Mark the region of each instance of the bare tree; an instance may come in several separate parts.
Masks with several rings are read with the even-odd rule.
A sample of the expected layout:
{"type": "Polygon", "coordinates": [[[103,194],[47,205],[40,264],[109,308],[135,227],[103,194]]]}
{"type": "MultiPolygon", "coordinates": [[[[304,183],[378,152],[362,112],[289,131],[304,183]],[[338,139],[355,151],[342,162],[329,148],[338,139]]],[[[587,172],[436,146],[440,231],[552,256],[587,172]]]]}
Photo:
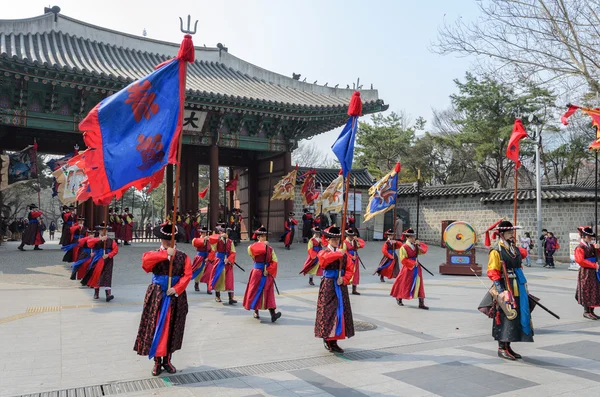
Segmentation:
{"type": "Polygon", "coordinates": [[[297,149],[292,152],[292,163],[304,167],[325,167],[332,164],[332,160],[329,156],[329,154],[324,154],[319,148],[315,142],[307,141],[301,141],[299,144],[297,149]]]}
{"type": "Polygon", "coordinates": [[[600,93],[600,7],[600,0],[490,0],[477,2],[481,13],[480,19],[470,23],[460,19],[453,23],[446,23],[438,29],[438,40],[433,46],[433,50],[440,54],[458,53],[464,55],[476,55],[479,60],[491,58],[496,71],[508,72],[522,80],[551,84],[564,83],[571,90],[575,90],[580,94],[587,92],[600,93]]]}

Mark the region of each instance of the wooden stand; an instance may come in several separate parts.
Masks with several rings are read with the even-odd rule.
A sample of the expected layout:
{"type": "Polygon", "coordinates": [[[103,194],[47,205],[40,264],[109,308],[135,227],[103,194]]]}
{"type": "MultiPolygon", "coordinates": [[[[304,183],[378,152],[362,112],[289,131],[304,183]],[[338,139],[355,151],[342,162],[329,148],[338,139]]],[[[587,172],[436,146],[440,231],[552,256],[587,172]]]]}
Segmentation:
{"type": "Polygon", "coordinates": [[[458,252],[447,248],[446,251],[446,263],[439,264],[439,274],[456,275],[467,275],[472,276],[475,274],[480,277],[482,273],[482,269],[480,265],[476,263],[476,255],[474,247],[468,251],[462,252],[458,252]]]}

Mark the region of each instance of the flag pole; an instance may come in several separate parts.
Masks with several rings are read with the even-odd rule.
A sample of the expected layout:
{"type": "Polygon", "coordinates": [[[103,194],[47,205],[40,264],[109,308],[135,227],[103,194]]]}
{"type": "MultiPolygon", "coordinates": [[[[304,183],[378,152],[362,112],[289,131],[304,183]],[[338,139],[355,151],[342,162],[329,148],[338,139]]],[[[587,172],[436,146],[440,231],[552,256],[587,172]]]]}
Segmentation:
{"type": "Polygon", "coordinates": [[[354,232],[356,233],[356,178],[354,175],[353,194],[353,206],[354,224],[354,228],[355,228],[354,232]]]}
{"type": "MultiPolygon", "coordinates": [[[[271,185],[272,181],[271,179],[273,168],[273,161],[270,161],[269,170],[269,180],[268,187],[269,185],[267,199],[268,197],[267,214],[267,221],[266,225],[267,233],[270,233],[269,232],[270,215],[271,197],[271,185]]],[[[268,238],[268,234],[267,235],[267,240],[268,238]]]]}
{"type": "Polygon", "coordinates": [[[37,141],[35,137],[34,139],[34,148],[35,154],[36,170],[36,174],[38,185],[37,194],[38,192],[38,208],[39,206],[41,211],[41,186],[39,176],[40,171],[37,156],[38,153],[37,148],[37,141]]]}
{"type": "MultiPolygon", "coordinates": [[[[598,150],[595,150],[595,220],[594,231],[598,236],[598,150]]],[[[598,237],[596,237],[596,240],[598,240],[598,237]]]]}
{"type": "Polygon", "coordinates": [[[513,208],[514,216],[513,214],[514,222],[514,226],[517,226],[517,205],[518,185],[518,168],[515,162],[515,175],[514,196],[514,201],[513,208]]]}
{"type": "MultiPolygon", "coordinates": [[[[345,182],[344,198],[343,211],[341,230],[340,244],[342,244],[345,239],[345,231],[347,216],[348,196],[350,179],[351,175],[351,171],[349,169],[345,182]]],[[[342,263],[343,261],[340,260],[338,279],[341,279],[342,263]]],[[[354,125],[354,120],[353,123],[354,125]]]]}

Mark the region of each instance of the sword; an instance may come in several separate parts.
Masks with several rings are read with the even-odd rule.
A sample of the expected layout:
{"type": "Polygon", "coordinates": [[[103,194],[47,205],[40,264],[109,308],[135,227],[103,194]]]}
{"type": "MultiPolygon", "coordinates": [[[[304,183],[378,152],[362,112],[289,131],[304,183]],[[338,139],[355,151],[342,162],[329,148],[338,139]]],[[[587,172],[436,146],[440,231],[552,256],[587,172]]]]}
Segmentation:
{"type": "Polygon", "coordinates": [[[531,295],[528,294],[529,298],[536,303],[537,306],[544,310],[557,319],[560,319],[560,317],[550,310],[540,303],[534,299],[533,299],[531,295]]]}
{"type": "Polygon", "coordinates": [[[278,295],[280,295],[280,292],[278,288],[277,284],[275,280],[275,278],[273,278],[274,284],[276,290],[278,295]]]}
{"type": "Polygon", "coordinates": [[[362,260],[358,255],[357,253],[357,257],[360,263],[364,269],[364,270],[368,270],[367,269],[366,267],[362,261],[362,260]]]}
{"type": "Polygon", "coordinates": [[[419,265],[428,273],[432,276],[434,276],[434,274],[432,273],[425,267],[419,262],[419,265]]]}
{"type": "Polygon", "coordinates": [[[235,262],[234,263],[235,267],[236,266],[244,272],[245,272],[245,269],[243,268],[235,262]]]}

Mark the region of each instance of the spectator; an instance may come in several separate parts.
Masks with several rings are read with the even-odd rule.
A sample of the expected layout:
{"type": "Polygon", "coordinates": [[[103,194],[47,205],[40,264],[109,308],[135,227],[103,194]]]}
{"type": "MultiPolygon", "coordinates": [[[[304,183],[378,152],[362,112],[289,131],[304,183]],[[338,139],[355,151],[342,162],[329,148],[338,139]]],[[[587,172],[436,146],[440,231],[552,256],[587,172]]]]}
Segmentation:
{"type": "Polygon", "coordinates": [[[151,237],[152,231],[152,225],[149,220],[145,228],[145,238],[148,239],[151,237]]]}
{"type": "Polygon", "coordinates": [[[403,226],[403,222],[400,215],[397,215],[394,226],[395,234],[394,239],[397,241],[401,241],[403,238],[403,233],[404,231],[403,226]]]}
{"type": "Polygon", "coordinates": [[[56,225],[54,221],[51,221],[49,228],[48,227],[49,232],[49,236],[52,241],[54,238],[55,231],[56,229],[56,225]]]}
{"type": "Polygon", "coordinates": [[[548,233],[547,229],[542,229],[542,235],[539,237],[540,243],[543,249],[545,262],[546,262],[546,238],[548,234],[548,233]]]}
{"type": "Polygon", "coordinates": [[[552,232],[548,232],[545,241],[545,246],[546,264],[543,266],[553,269],[555,268],[554,260],[553,256],[555,252],[558,248],[558,241],[552,232]]]}
{"type": "Polygon", "coordinates": [[[524,237],[520,237],[521,247],[525,249],[528,253],[528,255],[525,259],[525,264],[527,267],[531,267],[530,257],[529,255],[531,248],[532,244],[531,243],[531,237],[529,232],[526,232],[524,237]]]}

